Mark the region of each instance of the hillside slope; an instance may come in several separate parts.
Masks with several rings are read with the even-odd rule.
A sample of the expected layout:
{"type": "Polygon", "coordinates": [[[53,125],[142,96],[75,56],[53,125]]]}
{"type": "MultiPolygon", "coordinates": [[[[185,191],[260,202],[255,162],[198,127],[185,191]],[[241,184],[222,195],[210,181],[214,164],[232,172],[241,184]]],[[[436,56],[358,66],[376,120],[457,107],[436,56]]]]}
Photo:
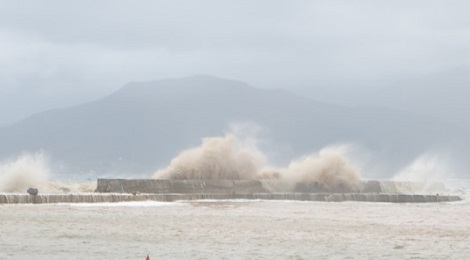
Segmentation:
{"type": "Polygon", "coordinates": [[[151,82],[130,83],[106,98],[82,105],[40,113],[11,126],[0,128],[0,158],[6,158],[22,152],[35,152],[43,149],[59,167],[61,171],[77,173],[94,172],[98,174],[149,174],[168,163],[171,158],[186,148],[198,145],[202,137],[221,135],[228,130],[231,123],[255,122],[263,128],[262,137],[274,144],[263,148],[284,147],[276,153],[279,161],[288,161],[293,157],[313,151],[329,144],[349,142],[359,143],[375,151],[381,151],[389,160],[398,162],[405,161],[432,147],[462,145],[463,131],[433,118],[415,114],[379,108],[343,107],[307,99],[282,90],[256,89],[242,82],[226,80],[208,76],[194,76],[189,78],[163,80],[151,82]]]}

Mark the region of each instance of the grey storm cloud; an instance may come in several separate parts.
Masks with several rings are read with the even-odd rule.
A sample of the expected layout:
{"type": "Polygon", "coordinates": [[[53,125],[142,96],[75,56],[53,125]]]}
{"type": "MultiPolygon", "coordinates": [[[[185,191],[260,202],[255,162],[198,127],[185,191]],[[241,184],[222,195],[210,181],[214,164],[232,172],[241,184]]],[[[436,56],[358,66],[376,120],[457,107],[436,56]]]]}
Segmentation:
{"type": "Polygon", "coordinates": [[[141,81],[198,74],[207,74],[246,81],[257,87],[286,87],[322,85],[343,87],[354,82],[395,80],[401,78],[435,76],[446,78],[458,71],[464,74],[468,72],[470,60],[470,18],[467,14],[470,5],[468,1],[234,1],[177,1],[0,1],[0,105],[0,125],[12,122],[31,113],[50,108],[77,103],[110,93],[130,81],[141,81]]]}

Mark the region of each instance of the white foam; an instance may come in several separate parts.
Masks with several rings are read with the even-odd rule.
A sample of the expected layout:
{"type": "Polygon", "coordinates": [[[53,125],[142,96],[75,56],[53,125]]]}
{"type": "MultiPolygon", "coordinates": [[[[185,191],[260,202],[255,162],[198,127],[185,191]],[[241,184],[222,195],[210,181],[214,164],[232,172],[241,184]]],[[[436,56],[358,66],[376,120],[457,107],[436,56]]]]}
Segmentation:
{"type": "Polygon", "coordinates": [[[148,201],[132,201],[130,202],[117,202],[95,203],[59,203],[55,205],[64,205],[76,207],[164,207],[183,206],[187,204],[180,202],[170,202],[148,201]]]}

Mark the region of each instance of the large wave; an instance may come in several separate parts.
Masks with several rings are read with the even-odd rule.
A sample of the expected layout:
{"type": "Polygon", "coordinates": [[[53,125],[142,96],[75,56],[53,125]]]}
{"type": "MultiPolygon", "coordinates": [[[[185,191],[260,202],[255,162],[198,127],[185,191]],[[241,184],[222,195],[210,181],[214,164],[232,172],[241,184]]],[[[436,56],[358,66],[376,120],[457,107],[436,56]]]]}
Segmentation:
{"type": "Polygon", "coordinates": [[[74,182],[70,183],[57,180],[51,180],[52,172],[49,166],[48,159],[44,152],[38,152],[33,154],[23,154],[15,158],[0,163],[0,192],[25,192],[29,188],[38,188],[42,192],[89,192],[93,191],[96,185],[94,182],[74,182]]]}
{"type": "Polygon", "coordinates": [[[13,160],[0,164],[0,191],[11,192],[23,192],[32,187],[42,187],[47,183],[48,177],[50,174],[50,170],[47,165],[46,156],[42,153],[38,153],[34,154],[24,154],[13,160]]]}
{"type": "Polygon", "coordinates": [[[256,179],[263,164],[263,155],[258,149],[246,146],[236,137],[232,134],[228,134],[223,137],[219,137],[203,138],[201,146],[186,150],[172,160],[167,168],[158,171],[154,174],[154,178],[165,179],[206,179],[210,180],[221,179],[227,179],[231,180],[238,179],[256,179]]]}
{"type": "Polygon", "coordinates": [[[265,155],[255,146],[246,144],[233,134],[226,134],[225,136],[204,138],[200,146],[186,150],[174,158],[166,168],[157,171],[152,177],[158,179],[194,179],[217,180],[238,180],[271,179],[280,181],[291,187],[299,184],[316,185],[326,191],[334,191],[338,190],[349,191],[359,190],[361,184],[359,172],[344,155],[344,147],[328,147],[308,156],[292,161],[286,168],[278,168],[270,167],[265,155]]]}

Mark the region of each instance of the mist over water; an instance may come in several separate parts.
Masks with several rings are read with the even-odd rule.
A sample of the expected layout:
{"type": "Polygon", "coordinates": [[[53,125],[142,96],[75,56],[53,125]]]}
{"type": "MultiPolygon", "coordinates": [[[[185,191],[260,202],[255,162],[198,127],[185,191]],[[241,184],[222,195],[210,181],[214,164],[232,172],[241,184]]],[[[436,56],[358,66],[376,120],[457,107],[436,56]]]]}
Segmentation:
{"type": "Polygon", "coordinates": [[[360,186],[360,173],[344,155],[344,146],[334,146],[325,148],[318,152],[292,161],[286,168],[279,168],[271,167],[265,156],[252,142],[248,144],[233,134],[227,134],[222,137],[216,137],[204,138],[200,146],[182,152],[172,160],[167,168],[159,170],[154,174],[153,178],[160,179],[196,179],[219,180],[243,180],[270,179],[282,181],[288,188],[299,184],[316,185],[327,191],[340,190],[351,191],[358,190],[360,186]]]}

